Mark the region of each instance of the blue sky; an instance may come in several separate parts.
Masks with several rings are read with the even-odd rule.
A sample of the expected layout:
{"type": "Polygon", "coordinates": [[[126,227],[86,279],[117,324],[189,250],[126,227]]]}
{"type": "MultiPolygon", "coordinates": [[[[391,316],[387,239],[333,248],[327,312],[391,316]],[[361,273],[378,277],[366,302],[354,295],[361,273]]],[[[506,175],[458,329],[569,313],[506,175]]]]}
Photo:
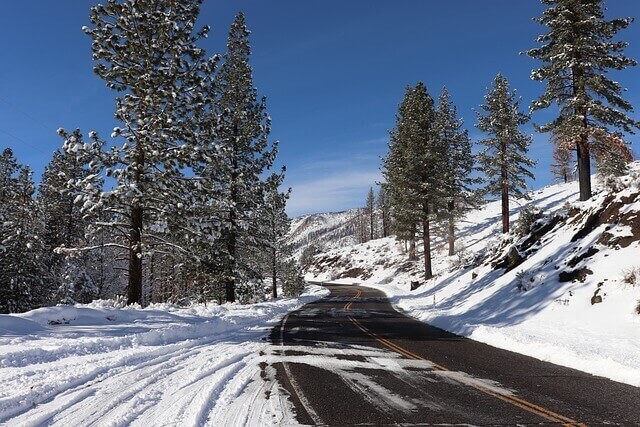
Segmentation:
{"type": "MultiPolygon", "coordinates": [[[[474,140],[479,138],[472,109],[482,102],[486,87],[500,70],[518,90],[526,107],[544,88],[528,78],[534,61],[517,53],[530,47],[541,28],[530,19],[539,15],[543,7],[535,0],[380,1],[350,0],[301,1],[297,0],[243,1],[205,0],[200,21],[214,27],[205,45],[211,53],[223,52],[227,29],[238,9],[245,12],[252,35],[253,57],[256,85],[267,98],[273,122],[272,138],[280,141],[280,163],[288,165],[287,185],[294,187],[288,210],[291,215],[346,209],[363,204],[369,186],[380,177],[379,158],[385,153],[388,130],[393,127],[395,111],[407,84],[424,81],[435,97],[446,84],[474,140]]],[[[4,2],[1,47],[3,65],[0,69],[0,147],[11,146],[21,162],[30,164],[38,175],[61,142],[55,132],[57,128],[96,130],[107,138],[113,126],[114,96],[92,72],[90,42],[80,29],[88,24],[89,0],[34,0],[26,2],[4,2]]],[[[534,189],[548,184],[551,148],[545,135],[535,135],[531,156],[538,161],[534,189]]],[[[627,97],[635,105],[640,105],[640,69],[636,68],[615,75],[629,90],[627,97]]],[[[608,0],[608,16],[640,16],[640,3],[636,0],[608,0]]],[[[627,54],[640,60],[640,21],[621,35],[632,43],[627,54]]],[[[533,120],[540,124],[549,118],[548,113],[537,113],[533,120]]],[[[630,138],[636,146],[638,137],[630,138]]]]}

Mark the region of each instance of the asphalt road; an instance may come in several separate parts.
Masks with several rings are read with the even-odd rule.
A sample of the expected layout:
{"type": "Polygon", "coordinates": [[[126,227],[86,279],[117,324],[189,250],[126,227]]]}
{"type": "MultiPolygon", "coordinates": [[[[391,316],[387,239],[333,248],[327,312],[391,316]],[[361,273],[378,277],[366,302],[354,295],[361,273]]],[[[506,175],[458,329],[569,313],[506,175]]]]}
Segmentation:
{"type": "Polygon", "coordinates": [[[331,295],[291,313],[272,332],[271,339],[279,356],[273,364],[279,382],[289,394],[299,422],[303,424],[338,425],[368,424],[437,425],[461,424],[466,425],[600,425],[605,424],[640,425],[640,389],[466,339],[407,317],[395,310],[380,291],[360,286],[325,284],[331,290],[331,295]]]}

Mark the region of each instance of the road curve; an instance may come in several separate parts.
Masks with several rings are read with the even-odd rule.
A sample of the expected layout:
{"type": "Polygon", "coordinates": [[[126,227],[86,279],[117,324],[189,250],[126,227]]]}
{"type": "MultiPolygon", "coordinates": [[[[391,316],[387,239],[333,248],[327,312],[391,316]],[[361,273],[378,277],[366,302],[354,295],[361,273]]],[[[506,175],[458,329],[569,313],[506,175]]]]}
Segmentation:
{"type": "Polygon", "coordinates": [[[321,425],[383,424],[423,425],[444,424],[488,425],[532,425],[555,424],[571,426],[611,424],[640,425],[640,389],[463,338],[410,318],[396,311],[382,292],[364,286],[325,284],[331,292],[329,296],[291,313],[272,331],[271,340],[280,355],[273,362],[277,379],[290,396],[299,423],[321,425]]]}

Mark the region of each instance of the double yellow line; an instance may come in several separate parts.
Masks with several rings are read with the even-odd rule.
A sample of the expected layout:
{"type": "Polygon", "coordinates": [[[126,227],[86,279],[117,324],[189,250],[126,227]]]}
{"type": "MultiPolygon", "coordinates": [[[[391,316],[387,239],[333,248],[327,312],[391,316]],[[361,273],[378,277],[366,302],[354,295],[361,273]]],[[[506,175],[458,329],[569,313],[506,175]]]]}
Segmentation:
{"type": "MultiPolygon", "coordinates": [[[[350,301],[345,304],[343,308],[344,308],[345,311],[348,311],[353,303],[355,301],[350,301]]],[[[359,289],[353,298],[359,298],[362,294],[362,293],[359,289]]]]}
{"type": "MultiPolygon", "coordinates": [[[[499,399],[514,406],[539,416],[549,421],[567,426],[578,426],[582,427],[586,425],[520,398],[510,395],[494,391],[470,382],[466,381],[462,378],[457,378],[453,380],[470,387],[481,392],[499,399]]],[[[432,362],[386,339],[379,336],[367,328],[357,319],[351,316],[347,316],[355,326],[378,342],[394,351],[414,360],[419,360],[427,362],[436,370],[451,372],[450,370],[443,366],[432,362]]],[[[351,307],[354,301],[350,301],[344,305],[344,310],[348,311],[351,307]]],[[[354,297],[358,298],[363,294],[359,289],[354,297]]]]}

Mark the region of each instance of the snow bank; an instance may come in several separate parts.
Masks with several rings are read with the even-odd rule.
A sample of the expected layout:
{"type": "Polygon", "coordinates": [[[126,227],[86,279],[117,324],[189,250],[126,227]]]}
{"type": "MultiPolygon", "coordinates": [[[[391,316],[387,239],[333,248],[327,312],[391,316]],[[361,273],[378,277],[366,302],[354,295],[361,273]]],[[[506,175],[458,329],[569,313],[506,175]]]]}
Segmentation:
{"type": "Polygon", "coordinates": [[[99,419],[107,419],[115,425],[144,425],[163,423],[182,425],[206,424],[219,425],[288,423],[293,420],[287,399],[281,393],[275,381],[268,381],[260,366],[261,352],[268,346],[267,337],[270,330],[284,314],[328,294],[328,290],[312,285],[299,298],[282,298],[257,304],[198,305],[182,308],[168,304],[156,304],[144,309],[118,309],[102,301],[86,305],[49,307],[15,315],[0,315],[0,421],[13,425],[31,424],[80,425],[99,419]]]}
{"type": "Polygon", "coordinates": [[[523,259],[508,271],[496,265],[510,249],[523,247],[504,241],[500,233],[500,202],[493,202],[466,216],[458,234],[462,256],[448,257],[444,240],[436,241],[434,253],[435,278],[414,291],[410,291],[410,281],[423,281],[422,262],[409,262],[403,246],[391,237],[328,252],[316,258],[316,265],[308,272],[307,279],[355,281],[383,290],[397,307],[413,317],[458,334],[496,346],[640,387],[640,316],[637,312],[640,301],[640,273],[634,284],[627,278],[634,269],[640,272],[640,192],[636,173],[623,179],[618,192],[602,191],[588,202],[577,202],[577,183],[555,185],[533,192],[531,201],[516,200],[513,218],[528,204],[537,205],[549,218],[556,215],[560,220],[523,254],[523,259]],[[453,266],[470,265],[461,269],[453,266]]]}

